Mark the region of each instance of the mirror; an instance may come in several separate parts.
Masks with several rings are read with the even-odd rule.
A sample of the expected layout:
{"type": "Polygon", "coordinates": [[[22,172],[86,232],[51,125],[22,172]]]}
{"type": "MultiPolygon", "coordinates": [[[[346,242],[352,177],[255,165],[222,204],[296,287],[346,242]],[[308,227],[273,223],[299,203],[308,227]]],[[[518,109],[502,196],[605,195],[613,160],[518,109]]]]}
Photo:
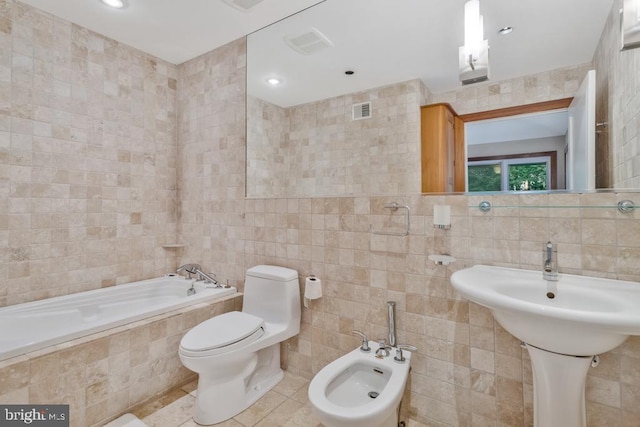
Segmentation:
{"type": "MultiPolygon", "coordinates": [[[[247,36],[247,198],[310,197],[412,193],[420,193],[420,106],[460,89],[458,77],[458,47],[464,43],[463,20],[464,0],[441,1],[429,0],[327,0],[247,36]]],[[[597,0],[588,8],[580,7],[580,0],[524,2],[501,0],[481,0],[481,12],[484,17],[485,34],[491,48],[490,81],[497,81],[590,62],[614,0],[597,0]],[[516,28],[508,37],[498,36],[496,29],[507,25],[516,28]]]]}

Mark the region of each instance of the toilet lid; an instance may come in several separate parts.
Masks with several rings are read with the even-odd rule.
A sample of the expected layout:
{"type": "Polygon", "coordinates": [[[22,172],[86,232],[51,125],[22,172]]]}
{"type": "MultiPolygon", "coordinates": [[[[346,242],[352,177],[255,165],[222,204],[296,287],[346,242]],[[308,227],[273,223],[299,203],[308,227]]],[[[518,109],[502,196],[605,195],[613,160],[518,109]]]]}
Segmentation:
{"type": "Polygon", "coordinates": [[[204,351],[224,347],[243,340],[253,334],[265,324],[262,318],[243,312],[233,311],[216,316],[199,324],[185,334],[181,341],[181,347],[186,350],[191,351],[204,351]]]}

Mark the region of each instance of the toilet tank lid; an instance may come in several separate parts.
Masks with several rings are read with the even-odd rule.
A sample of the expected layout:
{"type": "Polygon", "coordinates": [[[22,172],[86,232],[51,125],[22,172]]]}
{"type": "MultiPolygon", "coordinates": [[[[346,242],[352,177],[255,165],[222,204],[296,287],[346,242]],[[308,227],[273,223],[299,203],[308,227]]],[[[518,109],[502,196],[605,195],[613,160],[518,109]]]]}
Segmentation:
{"type": "Polygon", "coordinates": [[[298,272],[295,270],[283,267],[267,265],[258,265],[247,270],[247,276],[257,277],[262,278],[273,280],[282,281],[287,281],[294,280],[298,278],[298,272]]]}

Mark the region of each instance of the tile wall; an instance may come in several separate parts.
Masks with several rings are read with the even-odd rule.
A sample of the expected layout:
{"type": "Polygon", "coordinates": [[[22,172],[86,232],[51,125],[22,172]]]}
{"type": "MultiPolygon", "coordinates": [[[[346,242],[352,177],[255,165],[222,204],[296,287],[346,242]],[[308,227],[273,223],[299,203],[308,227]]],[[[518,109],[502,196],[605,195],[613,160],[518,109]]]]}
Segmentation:
{"type": "Polygon", "coordinates": [[[620,2],[615,2],[611,11],[594,57],[594,64],[597,74],[597,123],[607,123],[606,127],[600,127],[597,142],[599,149],[607,152],[608,156],[599,157],[610,161],[597,165],[609,179],[610,188],[640,188],[640,141],[638,136],[640,128],[640,82],[637,77],[640,58],[640,49],[620,51],[620,2]]]}
{"type": "Polygon", "coordinates": [[[248,105],[247,146],[249,171],[246,194],[250,197],[319,197],[336,194],[349,195],[412,193],[420,191],[420,143],[419,109],[423,102],[424,85],[419,79],[284,109],[261,100],[250,99],[248,105]],[[352,120],[352,106],[364,102],[371,103],[371,119],[352,120]]]}
{"type": "Polygon", "coordinates": [[[14,0],[0,0],[0,306],[113,285],[160,275],[174,268],[176,252],[162,250],[162,244],[174,242],[177,228],[176,191],[177,144],[176,137],[176,101],[177,67],[14,0]]]}
{"type": "MultiPolygon", "coordinates": [[[[397,300],[399,339],[418,346],[410,389],[410,412],[426,425],[531,426],[532,389],[529,362],[518,342],[495,323],[487,311],[461,300],[453,292],[448,279],[453,270],[479,262],[538,269],[541,244],[549,238],[559,243],[561,271],[639,280],[640,232],[638,213],[626,217],[614,210],[588,206],[614,205],[618,198],[640,199],[637,194],[492,196],[494,205],[512,206],[483,214],[475,208],[480,198],[469,196],[422,196],[409,189],[384,198],[371,193],[357,197],[245,199],[245,43],[242,39],[175,67],[11,0],[0,0],[0,127],[0,190],[4,195],[0,207],[0,283],[0,301],[7,304],[157,275],[181,262],[199,262],[222,280],[241,287],[245,269],[258,263],[272,263],[298,269],[301,275],[316,274],[323,280],[325,297],[303,311],[302,333],[284,345],[283,359],[290,371],[309,377],[330,361],[358,345],[350,329],[362,329],[375,339],[385,335],[385,300],[397,300]],[[369,234],[369,224],[390,230],[402,226],[401,219],[381,206],[393,200],[412,207],[412,229],[409,237],[388,237],[369,234]],[[445,202],[453,207],[453,228],[447,232],[431,228],[432,205],[445,202]],[[449,269],[428,263],[428,254],[448,252],[459,259],[449,269]],[[160,245],[177,240],[187,245],[181,253],[165,253],[160,245]]],[[[640,423],[640,340],[632,339],[618,349],[602,356],[601,366],[590,373],[587,391],[589,424],[631,427],[640,423]]],[[[460,113],[571,96],[588,65],[516,81],[498,82],[432,97],[431,102],[451,102],[460,113]]],[[[631,131],[638,110],[631,101],[619,118],[611,137],[622,134],[634,141],[631,131]]],[[[613,80],[622,85],[636,74],[633,61],[621,56],[613,80]]]]}
{"type": "MultiPolygon", "coordinates": [[[[383,197],[369,194],[358,197],[303,197],[247,199],[238,191],[221,193],[215,182],[227,179],[225,174],[212,167],[212,176],[203,179],[185,167],[178,177],[183,188],[197,187],[204,197],[211,191],[218,195],[217,203],[195,205],[189,211],[193,232],[183,234],[193,255],[202,257],[216,272],[241,282],[244,268],[263,262],[296,268],[302,276],[317,274],[323,281],[325,296],[303,311],[302,333],[284,345],[283,361],[291,372],[309,378],[328,363],[358,345],[350,330],[362,329],[375,339],[386,335],[386,300],[398,301],[399,340],[419,346],[410,386],[410,412],[415,419],[431,426],[523,426],[532,425],[532,389],[529,359],[519,342],[497,325],[486,310],[458,298],[449,284],[449,275],[456,269],[477,263],[485,263],[539,269],[542,245],[548,238],[559,244],[561,272],[601,275],[639,281],[640,227],[638,212],[628,217],[600,205],[614,206],[619,198],[638,199],[638,193],[619,194],[492,196],[491,203],[504,206],[483,215],[475,206],[484,198],[469,196],[425,196],[406,191],[383,197]],[[382,205],[394,201],[411,206],[412,229],[408,238],[371,235],[369,228],[396,230],[402,226],[402,216],[390,214],[382,205]],[[454,226],[448,232],[431,228],[432,207],[435,203],[452,205],[454,226]],[[427,260],[429,254],[447,252],[459,258],[450,268],[436,266],[427,260]],[[217,251],[220,241],[227,250],[224,254],[217,251]],[[227,227],[219,225],[223,217],[227,227]]],[[[589,425],[631,426],[640,423],[640,376],[636,372],[640,362],[640,340],[632,339],[616,350],[602,356],[601,366],[590,372],[587,391],[589,425]]],[[[572,96],[590,65],[584,65],[505,82],[495,82],[446,94],[428,94],[431,102],[450,102],[461,113],[572,96]]],[[[192,114],[179,124],[202,133],[214,116],[192,114]]],[[[206,62],[216,62],[225,52],[216,50],[188,64],[208,78],[206,62]]],[[[243,160],[241,148],[236,153],[239,157],[229,157],[231,146],[226,146],[219,156],[240,168],[243,160]]],[[[231,81],[244,71],[231,64],[244,64],[243,59],[227,57],[231,81]]],[[[244,95],[239,92],[233,106],[241,110],[244,95]]],[[[212,155],[214,165],[221,161],[212,155]]],[[[218,144],[218,135],[210,143],[218,144]]],[[[242,48],[235,52],[242,57],[242,48]]]]}

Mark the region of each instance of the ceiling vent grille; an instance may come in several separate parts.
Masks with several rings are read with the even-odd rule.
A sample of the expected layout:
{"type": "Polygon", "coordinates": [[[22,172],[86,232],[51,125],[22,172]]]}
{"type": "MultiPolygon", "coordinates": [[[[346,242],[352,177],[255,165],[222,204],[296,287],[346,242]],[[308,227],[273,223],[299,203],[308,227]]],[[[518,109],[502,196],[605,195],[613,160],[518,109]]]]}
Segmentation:
{"type": "Polygon", "coordinates": [[[366,102],[364,103],[354,104],[352,107],[352,120],[366,119],[371,117],[371,102],[366,102]]]}
{"type": "Polygon", "coordinates": [[[264,0],[223,0],[223,1],[236,9],[240,10],[245,12],[252,8],[264,0]]]}
{"type": "Polygon", "coordinates": [[[301,33],[299,33],[285,36],[284,39],[288,46],[297,52],[306,55],[310,55],[330,47],[333,47],[333,43],[323,34],[315,28],[311,28],[301,33]]]}

